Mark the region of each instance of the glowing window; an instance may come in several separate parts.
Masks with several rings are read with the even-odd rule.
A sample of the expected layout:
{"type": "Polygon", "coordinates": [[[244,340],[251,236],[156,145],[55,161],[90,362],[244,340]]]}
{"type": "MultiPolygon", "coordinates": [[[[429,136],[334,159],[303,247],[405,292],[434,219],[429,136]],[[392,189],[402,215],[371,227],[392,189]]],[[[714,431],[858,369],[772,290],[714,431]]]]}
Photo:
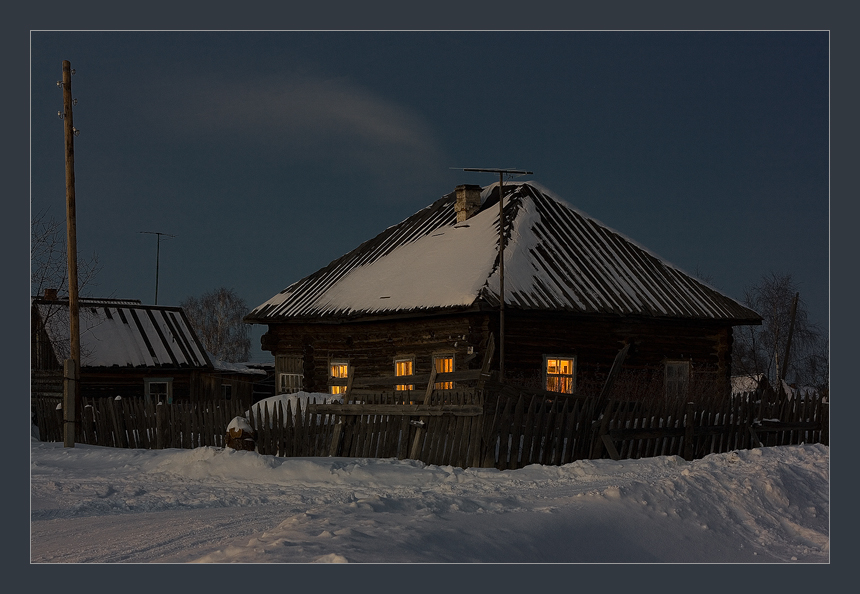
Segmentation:
{"type": "Polygon", "coordinates": [[[545,358],[546,363],[545,368],[546,390],[556,392],[573,394],[575,385],[575,357],[561,357],[549,356],[545,358]]]}
{"type": "Polygon", "coordinates": [[[348,360],[343,360],[333,359],[330,363],[330,378],[333,380],[341,380],[337,382],[332,382],[330,386],[330,394],[340,394],[346,392],[346,386],[342,380],[348,379],[349,369],[349,364],[348,360]]]}
{"type": "MultiPolygon", "coordinates": [[[[395,359],[395,376],[410,376],[414,374],[414,358],[405,358],[395,359]]],[[[399,391],[412,390],[414,389],[414,385],[399,384],[394,388],[399,391]]]]}
{"type": "MultiPolygon", "coordinates": [[[[438,355],[434,357],[434,362],[437,373],[450,373],[454,371],[454,358],[453,354],[446,354],[444,355],[438,355]]],[[[437,382],[434,386],[435,389],[449,390],[454,388],[454,382],[437,382]]]]}

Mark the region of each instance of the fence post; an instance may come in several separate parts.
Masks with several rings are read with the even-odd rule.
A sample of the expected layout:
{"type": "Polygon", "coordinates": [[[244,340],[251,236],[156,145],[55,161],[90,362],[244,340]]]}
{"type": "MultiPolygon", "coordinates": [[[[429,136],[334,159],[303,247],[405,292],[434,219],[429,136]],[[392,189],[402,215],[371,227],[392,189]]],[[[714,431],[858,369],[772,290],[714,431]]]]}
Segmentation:
{"type": "Polygon", "coordinates": [[[163,404],[159,402],[155,405],[156,421],[156,449],[164,449],[164,433],[163,404]]]}
{"type": "Polygon", "coordinates": [[[76,425],[75,420],[76,394],[79,390],[77,383],[79,379],[77,372],[77,365],[75,359],[66,359],[64,362],[64,391],[62,411],[63,411],[63,431],[64,447],[74,448],[75,444],[76,425]]]}
{"type": "Polygon", "coordinates": [[[694,403],[689,401],[686,405],[685,416],[685,428],[684,459],[688,461],[692,461],[694,457],[693,439],[694,431],[694,403]]]}

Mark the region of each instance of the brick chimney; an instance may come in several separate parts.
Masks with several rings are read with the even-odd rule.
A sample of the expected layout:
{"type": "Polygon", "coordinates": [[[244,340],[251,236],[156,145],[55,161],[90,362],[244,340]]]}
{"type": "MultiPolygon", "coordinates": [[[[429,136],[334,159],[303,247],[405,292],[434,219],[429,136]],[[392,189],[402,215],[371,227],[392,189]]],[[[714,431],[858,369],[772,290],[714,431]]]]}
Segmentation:
{"type": "Polygon", "coordinates": [[[481,205],[481,194],[482,188],[478,185],[470,185],[460,185],[455,188],[456,199],[455,210],[457,214],[457,223],[465,221],[477,213],[481,205]]]}
{"type": "Polygon", "coordinates": [[[54,301],[58,300],[58,296],[57,289],[45,289],[44,292],[44,299],[54,301]]]}

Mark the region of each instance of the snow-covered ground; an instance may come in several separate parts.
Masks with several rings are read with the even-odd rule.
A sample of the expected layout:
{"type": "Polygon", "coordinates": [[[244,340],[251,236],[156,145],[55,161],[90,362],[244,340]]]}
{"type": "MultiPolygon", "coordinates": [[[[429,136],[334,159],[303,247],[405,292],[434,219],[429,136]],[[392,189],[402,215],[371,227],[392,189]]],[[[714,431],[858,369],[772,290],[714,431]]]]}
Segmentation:
{"type": "Polygon", "coordinates": [[[75,448],[32,440],[31,445],[31,562],[36,563],[120,562],[301,563],[649,563],[682,562],[721,563],[829,563],[829,447],[818,445],[764,448],[710,456],[690,463],[675,457],[620,461],[580,461],[560,467],[532,466],[514,471],[441,467],[406,460],[329,458],[288,459],[209,447],[187,450],[126,450],[76,444],[75,448]]]}

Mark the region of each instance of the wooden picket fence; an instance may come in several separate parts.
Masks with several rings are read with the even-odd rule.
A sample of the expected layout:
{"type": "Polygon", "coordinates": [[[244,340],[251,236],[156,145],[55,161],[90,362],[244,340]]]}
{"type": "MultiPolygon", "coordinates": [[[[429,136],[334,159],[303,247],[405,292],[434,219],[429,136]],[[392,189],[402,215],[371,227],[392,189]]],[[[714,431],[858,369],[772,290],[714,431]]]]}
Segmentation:
{"type": "MultiPolygon", "coordinates": [[[[83,399],[83,408],[76,442],[99,446],[152,449],[173,448],[192,448],[204,446],[224,447],[227,425],[237,416],[245,416],[246,412],[242,402],[231,400],[218,400],[206,401],[196,404],[156,404],[137,398],[116,399],[112,398],[83,399]]],[[[63,441],[63,422],[61,405],[53,399],[33,398],[33,405],[36,423],[43,441],[63,441]]]]}
{"type": "MultiPolygon", "coordinates": [[[[216,400],[194,404],[146,404],[140,399],[85,399],[78,442],[101,446],[156,449],[167,448],[224,447],[228,423],[236,417],[245,417],[255,432],[256,450],[261,454],[298,457],[329,456],[414,459],[430,464],[515,469],[531,464],[560,465],[583,459],[611,458],[622,459],[677,455],[689,460],[711,454],[756,447],[829,442],[829,405],[821,396],[794,397],[753,393],[740,396],[716,395],[670,400],[660,397],[635,400],[608,396],[609,390],[587,397],[524,389],[492,381],[483,370],[392,378],[350,379],[342,403],[309,402],[292,406],[255,406],[248,412],[240,401],[216,400]],[[425,390],[393,390],[401,384],[426,385],[425,390]],[[457,389],[435,389],[455,380],[457,389]]],[[[54,398],[33,398],[35,416],[43,441],[63,441],[61,413],[54,398]]]]}
{"type": "Polygon", "coordinates": [[[498,394],[485,422],[490,428],[482,466],[503,469],[520,468],[529,464],[562,465],[576,460],[601,458],[624,459],[676,455],[690,460],[710,454],[755,447],[817,443],[829,444],[829,407],[825,399],[816,396],[803,399],[784,398],[767,409],[767,417],[757,416],[763,409],[759,400],[731,396],[703,398],[691,402],[684,400],[627,401],[621,398],[600,402],[599,398],[554,397],[514,390],[498,394]]]}

